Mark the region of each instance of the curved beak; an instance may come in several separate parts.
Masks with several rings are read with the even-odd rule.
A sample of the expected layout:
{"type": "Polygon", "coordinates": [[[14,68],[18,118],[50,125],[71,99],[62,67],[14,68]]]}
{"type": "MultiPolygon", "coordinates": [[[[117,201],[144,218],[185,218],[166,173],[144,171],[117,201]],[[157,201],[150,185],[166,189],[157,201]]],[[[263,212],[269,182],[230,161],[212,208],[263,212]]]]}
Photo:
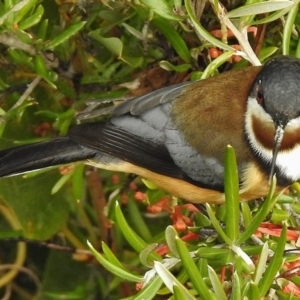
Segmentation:
{"type": "Polygon", "coordinates": [[[271,164],[271,168],[269,176],[269,182],[270,184],[272,180],[274,175],[277,175],[273,172],[275,172],[276,161],[279,150],[280,149],[284,134],[284,129],[285,125],[281,124],[276,124],[275,134],[274,139],[274,145],[272,153],[273,155],[271,164]]]}

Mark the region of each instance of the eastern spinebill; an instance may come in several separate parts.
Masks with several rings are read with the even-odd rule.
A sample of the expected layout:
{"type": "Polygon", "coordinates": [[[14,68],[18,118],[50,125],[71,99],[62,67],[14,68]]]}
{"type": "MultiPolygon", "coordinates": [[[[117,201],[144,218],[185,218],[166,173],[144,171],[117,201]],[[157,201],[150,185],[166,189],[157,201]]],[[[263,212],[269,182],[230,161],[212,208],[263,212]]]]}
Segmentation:
{"type": "Polygon", "coordinates": [[[292,57],[282,56],[270,60],[262,67],[253,66],[238,70],[232,70],[210,78],[194,82],[186,82],[160,89],[144,96],[126,101],[115,108],[109,121],[82,124],[71,127],[67,136],[40,143],[13,148],[0,151],[0,176],[7,176],[47,167],[81,161],[93,166],[110,170],[134,173],[153,182],[159,187],[174,195],[195,203],[209,202],[220,203],[224,201],[224,167],[223,163],[225,150],[228,144],[232,145],[236,152],[240,184],[240,200],[249,200],[265,196],[269,189],[269,178],[276,174],[279,188],[283,188],[300,178],[300,60],[292,57]]]}

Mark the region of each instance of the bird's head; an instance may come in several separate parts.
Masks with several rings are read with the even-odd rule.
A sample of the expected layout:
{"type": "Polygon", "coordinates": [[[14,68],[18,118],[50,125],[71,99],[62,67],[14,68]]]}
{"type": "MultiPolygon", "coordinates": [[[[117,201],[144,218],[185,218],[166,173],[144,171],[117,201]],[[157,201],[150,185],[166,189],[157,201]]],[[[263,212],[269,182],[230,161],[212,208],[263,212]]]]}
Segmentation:
{"type": "Polygon", "coordinates": [[[245,129],[248,140],[252,149],[257,156],[264,164],[269,173],[271,179],[276,172],[282,182],[289,182],[294,181],[300,178],[300,60],[296,58],[286,56],[282,56],[270,60],[264,65],[256,77],[249,94],[248,99],[245,120],[245,129]]]}

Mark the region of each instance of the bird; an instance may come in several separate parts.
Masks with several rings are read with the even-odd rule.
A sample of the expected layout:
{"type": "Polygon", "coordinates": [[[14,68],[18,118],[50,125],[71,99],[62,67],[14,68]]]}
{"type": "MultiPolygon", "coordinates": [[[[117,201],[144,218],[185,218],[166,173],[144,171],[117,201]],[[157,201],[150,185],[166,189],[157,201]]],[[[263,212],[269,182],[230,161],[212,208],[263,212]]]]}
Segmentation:
{"type": "Polygon", "coordinates": [[[48,141],[6,149],[0,151],[0,177],[10,176],[48,167],[80,161],[98,168],[135,174],[152,182],[172,195],[193,203],[212,203],[219,204],[225,202],[224,189],[224,155],[228,144],[235,148],[239,179],[239,195],[242,202],[267,196],[270,184],[270,179],[275,173],[277,178],[277,189],[285,188],[300,178],[300,59],[289,56],[278,56],[268,60],[263,66],[253,66],[227,71],[203,80],[184,82],[159,89],[146,95],[131,99],[115,107],[109,119],[104,122],[83,123],[72,126],[66,136],[54,138],[48,141]]]}

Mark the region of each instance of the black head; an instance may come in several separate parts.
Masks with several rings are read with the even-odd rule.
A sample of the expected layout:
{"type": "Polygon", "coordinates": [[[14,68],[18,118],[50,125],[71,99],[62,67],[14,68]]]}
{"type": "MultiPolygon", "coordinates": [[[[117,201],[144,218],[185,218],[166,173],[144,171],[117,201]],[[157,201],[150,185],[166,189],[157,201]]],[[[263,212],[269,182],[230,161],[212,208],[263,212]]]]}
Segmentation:
{"type": "Polygon", "coordinates": [[[272,118],[275,124],[285,126],[289,121],[300,116],[300,60],[297,58],[286,56],[281,56],[269,60],[263,67],[256,79],[252,88],[250,95],[258,100],[257,101],[272,118]]]}
{"type": "MultiPolygon", "coordinates": [[[[276,160],[285,134],[285,128],[288,128],[289,131],[300,124],[300,61],[299,59],[287,56],[281,56],[269,60],[262,68],[255,80],[249,95],[252,107],[260,107],[258,114],[260,119],[264,119],[264,122],[269,124],[273,123],[273,127],[269,125],[269,128],[273,128],[274,136],[274,141],[271,153],[270,159],[268,149],[263,150],[263,146],[259,146],[262,155],[270,164],[270,179],[273,177],[276,164],[276,160]]],[[[251,113],[255,114],[253,108],[251,113]]]]}

